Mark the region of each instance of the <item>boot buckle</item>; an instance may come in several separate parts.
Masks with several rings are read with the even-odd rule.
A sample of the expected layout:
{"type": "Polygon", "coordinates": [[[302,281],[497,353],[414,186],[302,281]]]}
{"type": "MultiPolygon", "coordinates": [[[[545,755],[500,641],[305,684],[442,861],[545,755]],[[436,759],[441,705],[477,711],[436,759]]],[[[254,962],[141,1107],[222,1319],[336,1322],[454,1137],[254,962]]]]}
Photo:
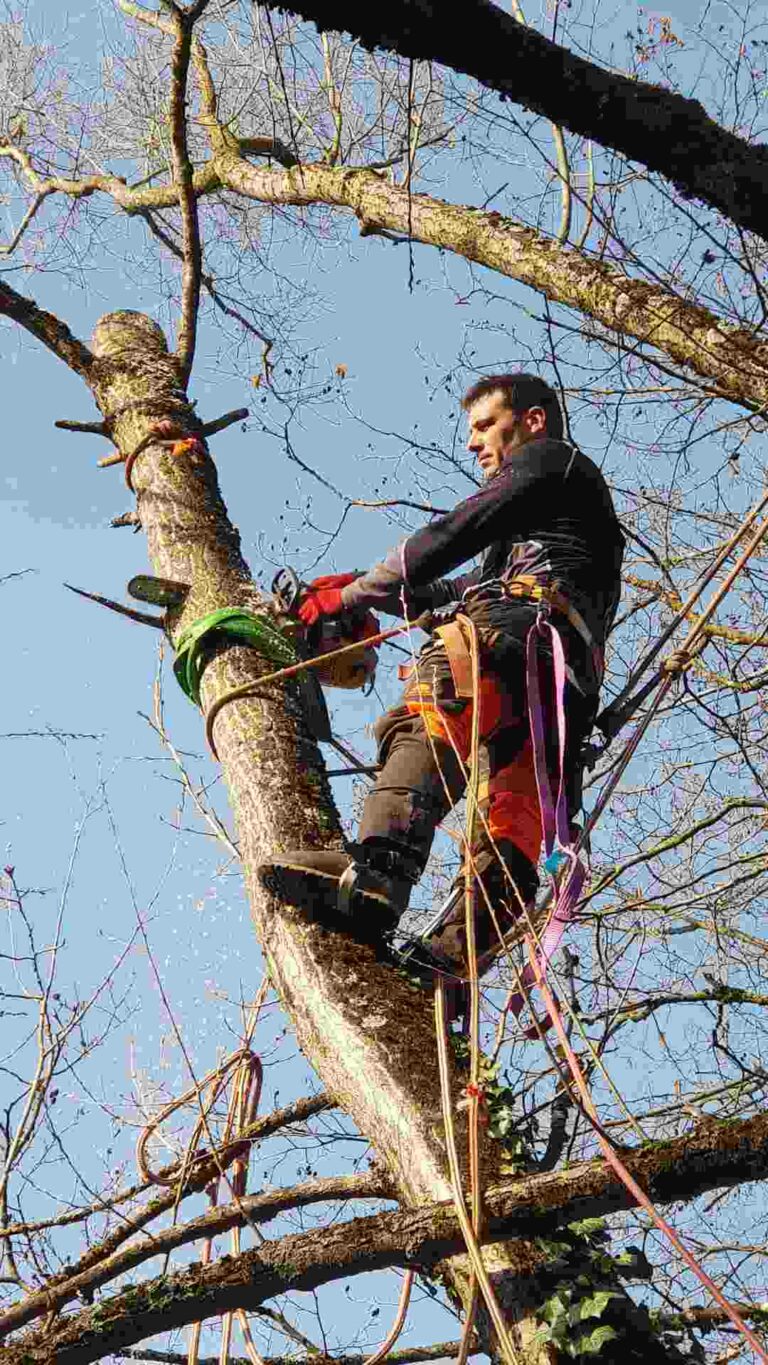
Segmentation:
{"type": "Polygon", "coordinates": [[[351,918],[353,913],[352,902],[356,893],[369,891],[381,894],[382,886],[381,877],[364,865],[352,861],[339,878],[338,889],[337,907],[340,915],[345,918],[351,918]]]}

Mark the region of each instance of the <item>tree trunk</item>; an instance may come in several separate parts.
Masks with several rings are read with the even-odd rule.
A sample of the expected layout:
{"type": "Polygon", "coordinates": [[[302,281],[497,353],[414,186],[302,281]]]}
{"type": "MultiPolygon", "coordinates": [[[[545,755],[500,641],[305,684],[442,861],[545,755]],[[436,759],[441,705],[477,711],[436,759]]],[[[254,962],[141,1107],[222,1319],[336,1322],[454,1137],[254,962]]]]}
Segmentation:
{"type": "MultiPolygon", "coordinates": [[[[384,1160],[405,1207],[450,1199],[431,1000],[347,936],[328,932],[270,898],[255,878],[257,866],[276,852],[292,847],[339,847],[341,827],[318,747],[306,729],[296,687],[272,684],[262,694],[225,705],[216,722],[216,743],[233,806],[255,926],[266,956],[271,978],[294,1025],[299,1045],[323,1081],[384,1160]]],[[[144,448],[132,468],[132,480],[155,574],[191,585],[185,604],[170,617],[171,638],[204,614],[229,605],[258,610],[260,600],[241,553],[239,535],[228,519],[213,463],[207,453],[175,453],[157,442],[144,448]]],[[[102,317],[95,330],[89,384],[122,452],[134,451],[156,419],[170,419],[192,436],[200,425],[180,385],[178,371],[159,326],[143,315],[122,311],[102,317]]],[[[532,1339],[538,1325],[532,1309],[552,1288],[552,1271],[546,1271],[548,1252],[534,1243],[519,1241],[488,1246],[483,1255],[526,1365],[542,1365],[559,1357],[532,1339]]],[[[232,687],[255,680],[271,667],[253,650],[226,645],[207,664],[202,685],[203,710],[232,687]]],[[[469,1262],[462,1254],[436,1267],[454,1302],[466,1308],[469,1295],[469,1262]]],[[[497,1144],[484,1142],[483,1183],[498,1177],[497,1144]]],[[[636,1348],[644,1340],[638,1314],[627,1298],[627,1339],[636,1348]]],[[[622,1359],[669,1360],[647,1329],[646,1351],[622,1359]]],[[[494,1355],[495,1346],[488,1318],[480,1311],[477,1324],[483,1349],[494,1355]]],[[[578,1256],[565,1261],[565,1278],[584,1268],[578,1256]]],[[[454,1095],[459,1083],[454,1067],[454,1095]]]]}

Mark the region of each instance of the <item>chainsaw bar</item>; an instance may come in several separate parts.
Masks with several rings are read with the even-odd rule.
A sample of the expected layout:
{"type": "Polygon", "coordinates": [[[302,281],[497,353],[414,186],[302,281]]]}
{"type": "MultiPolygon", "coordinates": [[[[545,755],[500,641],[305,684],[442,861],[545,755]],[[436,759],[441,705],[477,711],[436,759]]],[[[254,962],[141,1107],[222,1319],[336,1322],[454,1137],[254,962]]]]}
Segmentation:
{"type": "Polygon", "coordinates": [[[142,574],[132,577],[127,586],[127,591],[134,599],[162,607],[181,607],[185,601],[190,589],[189,585],[162,578],[142,574]]]}

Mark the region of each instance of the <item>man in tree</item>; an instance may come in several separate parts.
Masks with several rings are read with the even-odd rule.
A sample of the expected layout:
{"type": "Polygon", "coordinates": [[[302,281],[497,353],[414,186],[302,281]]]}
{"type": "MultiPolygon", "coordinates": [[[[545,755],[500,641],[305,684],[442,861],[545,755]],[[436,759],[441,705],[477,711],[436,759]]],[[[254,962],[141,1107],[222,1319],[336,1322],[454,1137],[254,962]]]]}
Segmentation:
{"type": "MultiPolygon", "coordinates": [[[[474,706],[479,704],[480,773],[478,837],[470,855],[484,891],[477,898],[476,944],[479,955],[491,948],[497,934],[486,905],[490,900],[503,933],[536,893],[541,821],[526,698],[525,641],[542,609],[557,627],[565,649],[567,740],[564,763],[570,816],[580,807],[580,751],[596,712],[605,640],[619,599],[623,539],[607,486],[596,465],[563,438],[563,417],[554,391],[538,376],[518,373],[484,377],[471,387],[462,401],[469,423],[468,449],[475,454],[486,484],[480,491],[414,533],[364,575],[338,575],[315,580],[303,598],[299,613],[305,624],[355,608],[370,608],[410,618],[432,611],[432,632],[408,678],[401,702],[377,721],[380,772],[365,804],[357,842],[346,851],[303,850],[279,855],[263,873],[299,887],[297,900],[310,902],[321,918],[324,904],[334,924],[366,942],[382,939],[393,929],[425,867],[436,827],[465,791],[474,706]],[[460,613],[476,627],[480,662],[479,696],[474,696],[466,629],[455,619],[460,613]],[[480,555],[480,567],[452,578],[442,576],[480,555]]],[[[429,941],[436,958],[460,974],[465,963],[464,907],[459,903],[429,941]]],[[[555,773],[558,747],[551,723],[552,661],[544,643],[539,646],[550,773],[555,773]]]]}

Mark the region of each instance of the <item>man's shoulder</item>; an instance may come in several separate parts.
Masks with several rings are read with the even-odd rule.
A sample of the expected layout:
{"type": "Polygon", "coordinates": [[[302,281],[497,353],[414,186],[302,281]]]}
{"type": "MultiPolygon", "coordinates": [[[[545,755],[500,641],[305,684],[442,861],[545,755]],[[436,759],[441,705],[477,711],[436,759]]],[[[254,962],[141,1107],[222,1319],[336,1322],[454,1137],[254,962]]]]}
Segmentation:
{"type": "Polygon", "coordinates": [[[576,446],[567,441],[545,436],[528,442],[514,454],[498,477],[499,482],[506,479],[511,486],[522,477],[527,480],[534,477],[567,479],[571,475],[592,478],[604,483],[603,477],[597,465],[576,446]]]}

